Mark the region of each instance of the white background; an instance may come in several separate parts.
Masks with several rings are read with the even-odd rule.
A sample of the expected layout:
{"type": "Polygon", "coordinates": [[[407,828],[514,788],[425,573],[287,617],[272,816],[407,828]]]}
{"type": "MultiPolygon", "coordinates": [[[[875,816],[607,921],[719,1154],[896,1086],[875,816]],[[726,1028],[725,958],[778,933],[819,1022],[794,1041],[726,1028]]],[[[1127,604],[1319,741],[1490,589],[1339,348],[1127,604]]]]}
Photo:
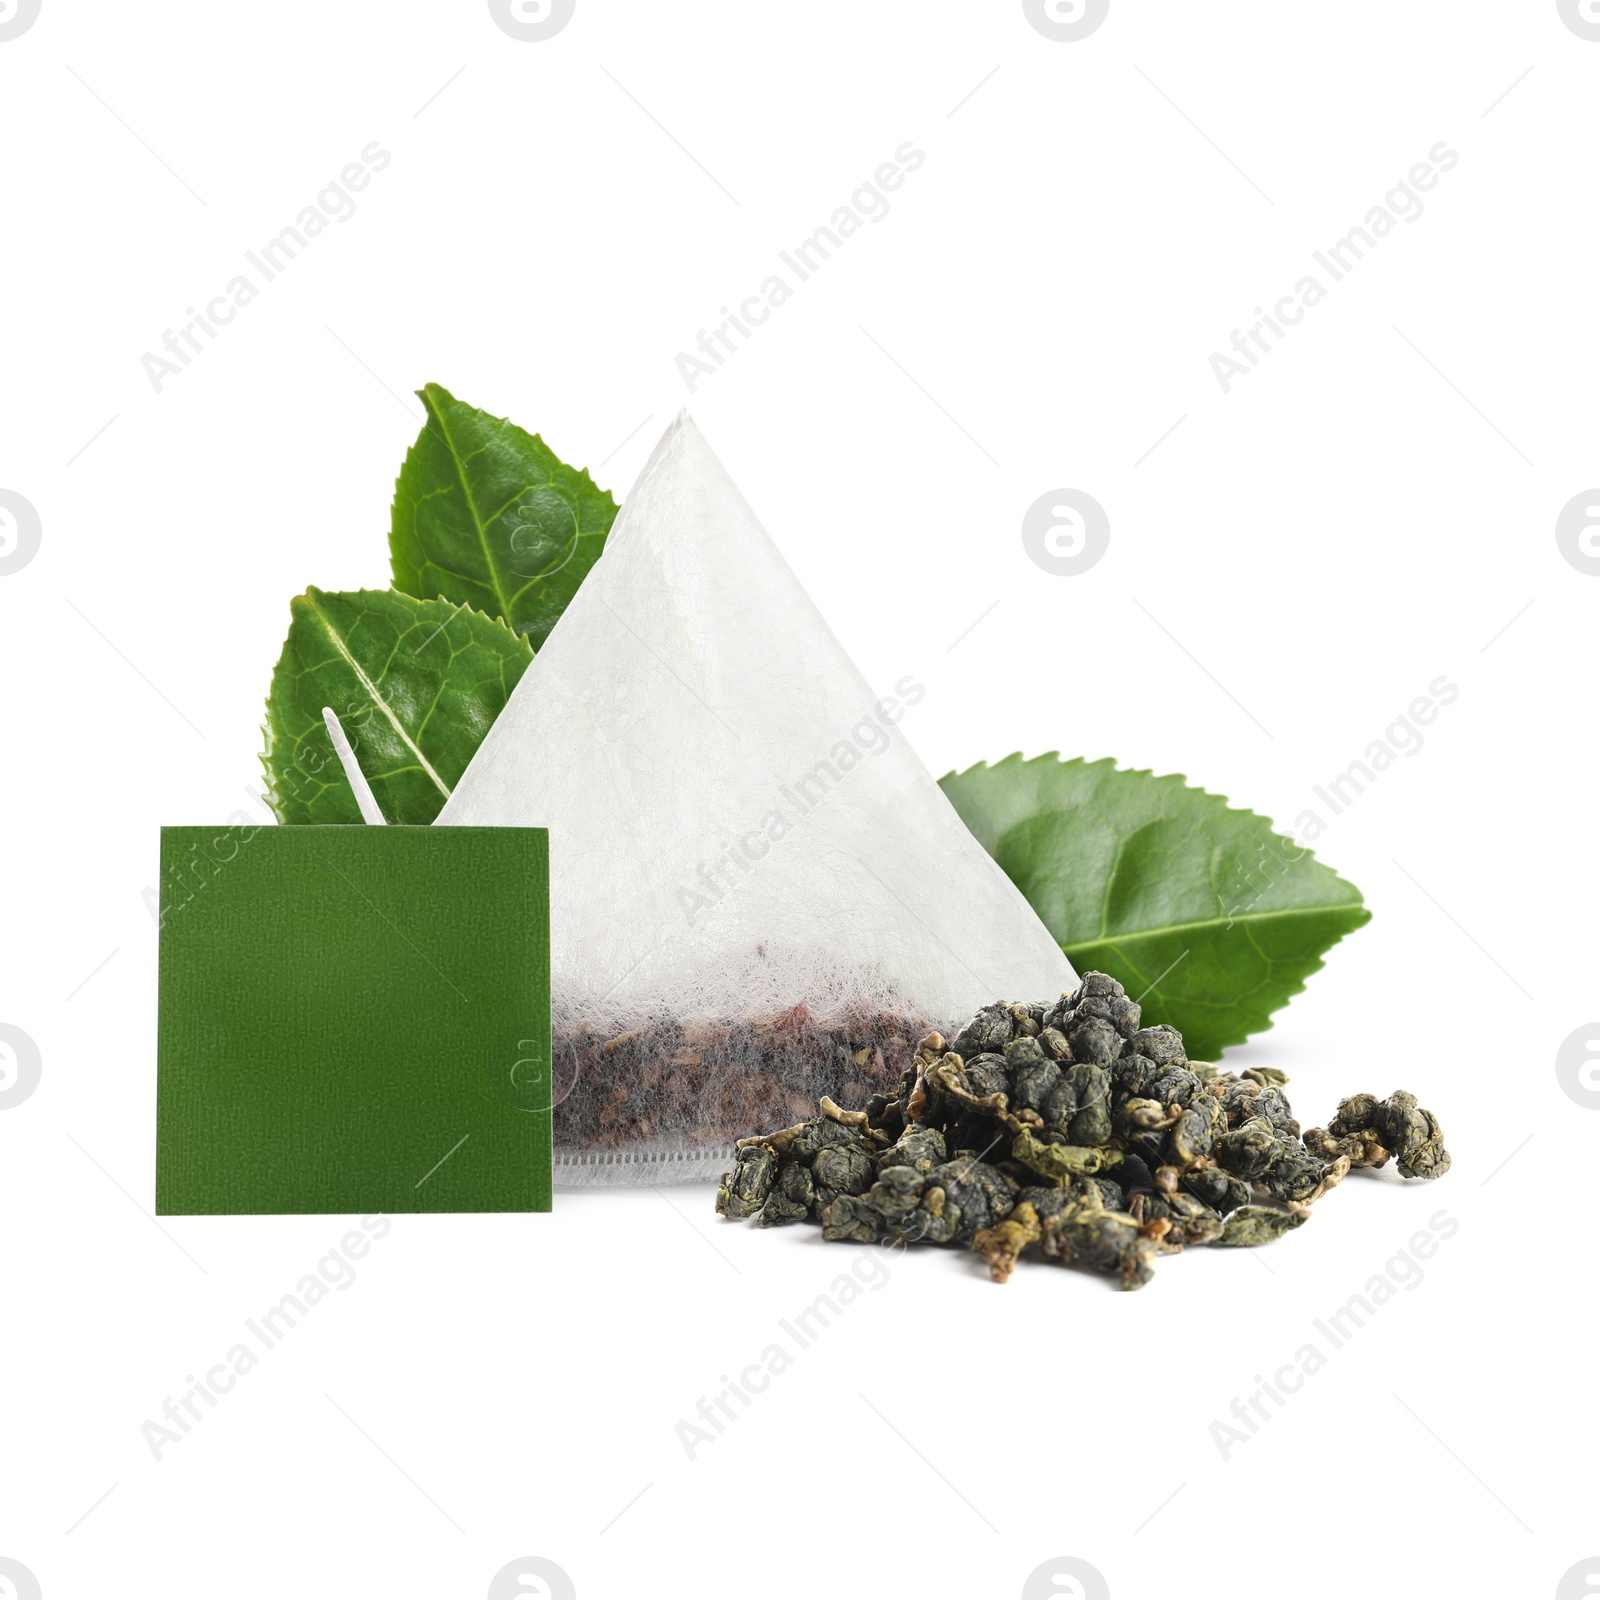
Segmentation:
{"type": "Polygon", "coordinates": [[[45,0],[39,22],[0,50],[5,246],[0,482],[39,509],[41,553],[0,583],[5,862],[1,1018],[38,1041],[41,1086],[0,1118],[0,1554],[27,1565],[46,1596],[479,1595],[514,1556],[557,1561],[582,1595],[1015,1594],[1049,1557],[1091,1561],[1116,1596],[1551,1594],[1571,1564],[1594,1555],[1592,1150],[1600,1116],[1562,1094],[1553,1065],[1560,1041],[1595,1015],[1594,578],[1558,554],[1557,511],[1598,480],[1594,209],[1600,55],[1544,1],[1393,6],[1117,0],[1092,38],[1049,42],[1014,3],[768,7],[585,0],[555,40],[517,43],[477,5],[126,6],[45,0]],[[1037,1265],[1001,1289],[949,1252],[904,1258],[692,1463],[673,1431],[851,1261],[808,1228],[773,1234],[718,1222],[708,1188],[560,1196],[551,1217],[404,1217],[336,1292],[158,1464],[139,1428],[314,1266],[348,1225],[340,1218],[163,1219],[153,1208],[155,929],[145,907],[161,824],[221,820],[257,780],[260,708],[294,592],[384,584],[388,496],[428,379],[533,429],[620,494],[684,402],[871,681],[918,672],[930,694],[903,727],[932,770],[1051,749],[1184,774],[1287,827],[1441,673],[1460,698],[1315,844],[1374,910],[1267,1033],[1227,1062],[1286,1066],[1308,1123],[1353,1090],[1410,1087],[1443,1118],[1456,1166],[1436,1185],[1352,1179],[1300,1233],[1265,1252],[1190,1252],[1138,1295],[1037,1265]],[[673,359],[908,139],[928,156],[892,203],[691,397],[673,359]],[[139,360],[374,139],[394,160],[333,226],[158,395],[139,360]],[[1460,163],[1282,345],[1224,396],[1207,361],[1443,139],[1460,163]],[[1424,1271],[1227,1461],[1209,1430],[1443,1207],[1459,1226],[1424,1271]],[[1022,551],[1023,510],[1058,486],[1092,493],[1111,517],[1110,553],[1086,576],[1049,578],[1022,551]]]}

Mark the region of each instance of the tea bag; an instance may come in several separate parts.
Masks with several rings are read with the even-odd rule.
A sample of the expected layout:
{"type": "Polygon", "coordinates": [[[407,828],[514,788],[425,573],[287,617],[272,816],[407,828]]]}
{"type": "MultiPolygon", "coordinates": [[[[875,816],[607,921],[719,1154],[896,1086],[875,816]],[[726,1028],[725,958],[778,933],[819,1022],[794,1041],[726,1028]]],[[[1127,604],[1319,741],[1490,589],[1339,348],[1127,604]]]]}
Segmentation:
{"type": "Polygon", "coordinates": [[[903,736],[899,724],[925,692],[911,675],[880,696],[856,669],[686,412],[667,429],[621,510],[603,554],[526,672],[439,816],[439,825],[546,826],[550,831],[556,1181],[561,1185],[702,1181],[723,1171],[733,1142],[753,1127],[805,1120],[825,1092],[848,1106],[895,1085],[929,1027],[952,1028],[985,1003],[1053,999],[1076,982],[1067,959],[1026,901],[970,834],[903,736]]]}

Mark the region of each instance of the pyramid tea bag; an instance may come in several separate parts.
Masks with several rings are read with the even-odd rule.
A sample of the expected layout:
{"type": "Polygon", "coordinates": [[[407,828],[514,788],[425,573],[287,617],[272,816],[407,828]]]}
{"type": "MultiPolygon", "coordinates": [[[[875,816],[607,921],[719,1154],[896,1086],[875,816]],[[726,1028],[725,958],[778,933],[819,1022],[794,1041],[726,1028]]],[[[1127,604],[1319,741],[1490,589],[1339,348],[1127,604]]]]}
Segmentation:
{"type": "Polygon", "coordinates": [[[909,676],[880,697],[857,670],[686,413],[660,441],[623,507],[599,560],[516,688],[438,818],[439,825],[545,826],[550,836],[553,1074],[557,1184],[695,1181],[718,1176],[735,1141],[753,1127],[804,1120],[824,1093],[850,1104],[896,1083],[928,1028],[957,1026],[981,1004],[1056,996],[1076,982],[1065,956],[1022,896],[969,833],[897,726],[925,691],[909,676]]]}

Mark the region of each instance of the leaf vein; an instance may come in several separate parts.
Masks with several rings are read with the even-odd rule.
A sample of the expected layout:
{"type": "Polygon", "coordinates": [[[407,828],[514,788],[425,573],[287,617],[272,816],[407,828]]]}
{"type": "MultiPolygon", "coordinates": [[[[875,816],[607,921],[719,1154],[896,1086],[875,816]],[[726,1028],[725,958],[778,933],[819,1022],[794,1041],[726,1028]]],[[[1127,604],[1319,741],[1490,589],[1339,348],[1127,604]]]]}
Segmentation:
{"type": "Polygon", "coordinates": [[[350,651],[322,609],[313,599],[308,604],[318,619],[334,649],[352,671],[365,691],[391,724],[399,737],[414,753],[418,762],[444,797],[449,798],[451,791],[413,740],[379,689],[350,651]]]}

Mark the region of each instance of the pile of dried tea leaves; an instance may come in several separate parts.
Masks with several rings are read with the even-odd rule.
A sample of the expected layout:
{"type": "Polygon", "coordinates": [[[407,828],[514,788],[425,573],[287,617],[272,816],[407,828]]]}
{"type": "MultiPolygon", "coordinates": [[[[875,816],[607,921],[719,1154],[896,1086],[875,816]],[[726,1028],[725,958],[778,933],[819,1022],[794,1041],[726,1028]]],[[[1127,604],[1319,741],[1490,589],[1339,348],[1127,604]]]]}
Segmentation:
{"type": "Polygon", "coordinates": [[[1328,1128],[1302,1131],[1283,1092],[1286,1075],[1271,1068],[1232,1074],[1186,1058],[1181,1036],[1169,1026],[1140,1028],[1140,1008],[1114,979],[1093,971],[1055,1004],[985,1006],[949,1044],[936,1032],[923,1038],[895,1093],[871,1095],[863,1109],[844,1110],[824,1096],[819,1116],[774,1133],[743,1139],[717,1193],[717,1212],[770,1226],[807,1220],[821,1223],[825,1239],[881,1244],[924,1242],[968,1246],[1005,1282],[1024,1250],[1116,1275],[1125,1289],[1148,1283],[1157,1257],[1194,1244],[1241,1246],[1267,1243],[1304,1223],[1314,1202],[1356,1166],[1382,1166],[1393,1156],[1403,1177],[1438,1178],[1451,1165],[1437,1120],[1403,1090],[1382,1101],[1363,1093],[1343,1100],[1328,1128]]]}

